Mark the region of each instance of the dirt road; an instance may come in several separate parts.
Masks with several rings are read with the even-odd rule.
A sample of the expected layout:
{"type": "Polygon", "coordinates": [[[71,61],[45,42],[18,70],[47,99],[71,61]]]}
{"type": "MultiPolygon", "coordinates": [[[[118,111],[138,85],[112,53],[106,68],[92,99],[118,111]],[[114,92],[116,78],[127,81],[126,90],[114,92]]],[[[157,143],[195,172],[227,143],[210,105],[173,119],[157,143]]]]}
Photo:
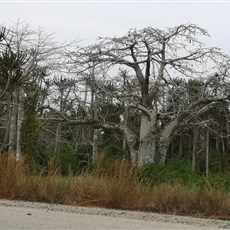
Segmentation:
{"type": "Polygon", "coordinates": [[[0,229],[179,229],[198,229],[202,230],[209,229],[230,229],[230,222],[215,220],[207,220],[192,218],[175,216],[154,214],[154,213],[135,212],[127,211],[112,210],[97,208],[90,208],[61,205],[15,201],[0,200],[0,229]]]}

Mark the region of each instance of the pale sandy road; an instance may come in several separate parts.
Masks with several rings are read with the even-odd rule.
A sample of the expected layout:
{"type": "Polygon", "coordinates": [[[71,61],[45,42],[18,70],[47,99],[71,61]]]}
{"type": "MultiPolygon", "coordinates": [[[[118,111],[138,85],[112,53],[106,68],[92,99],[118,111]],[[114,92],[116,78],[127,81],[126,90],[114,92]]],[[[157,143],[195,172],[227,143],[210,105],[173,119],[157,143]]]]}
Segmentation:
{"type": "Polygon", "coordinates": [[[59,211],[49,211],[38,209],[33,209],[13,207],[0,207],[0,228],[3,229],[114,229],[178,229],[197,229],[190,226],[182,226],[178,224],[160,223],[153,221],[149,221],[112,217],[95,215],[85,214],[68,213],[59,211]]]}
{"type": "Polygon", "coordinates": [[[0,229],[179,229],[198,229],[202,230],[213,229],[230,229],[230,222],[222,221],[204,220],[192,218],[174,216],[137,212],[131,212],[93,208],[75,207],[59,205],[54,205],[38,203],[33,203],[17,201],[10,201],[0,200],[0,229]]]}

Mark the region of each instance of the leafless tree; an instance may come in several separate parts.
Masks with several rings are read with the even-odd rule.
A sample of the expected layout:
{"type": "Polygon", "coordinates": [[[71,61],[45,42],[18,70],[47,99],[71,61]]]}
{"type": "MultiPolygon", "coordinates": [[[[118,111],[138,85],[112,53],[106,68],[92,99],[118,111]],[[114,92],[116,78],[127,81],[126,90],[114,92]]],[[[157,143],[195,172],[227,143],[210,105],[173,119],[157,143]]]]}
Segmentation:
{"type": "MultiPolygon", "coordinates": [[[[120,100],[125,102],[129,113],[135,110],[141,112],[141,117],[138,134],[133,131],[127,123],[119,123],[107,122],[106,120],[94,119],[88,114],[87,119],[106,128],[118,129],[124,133],[129,150],[133,161],[138,160],[139,164],[144,164],[148,162],[157,162],[164,163],[166,158],[169,145],[173,137],[181,127],[185,126],[193,119],[200,116],[215,106],[218,106],[230,101],[228,95],[223,93],[218,93],[207,96],[204,94],[200,94],[196,101],[189,103],[177,104],[172,101],[170,105],[166,101],[165,96],[170,94],[172,90],[176,93],[177,86],[175,82],[175,78],[190,79],[206,79],[212,76],[216,79],[223,79],[227,77],[225,70],[228,57],[222,54],[219,49],[206,47],[203,43],[199,41],[199,36],[209,36],[207,31],[194,24],[187,24],[164,30],[151,28],[147,28],[140,30],[130,30],[127,35],[122,37],[102,38],[94,45],[78,49],[76,53],[72,52],[69,56],[75,72],[79,74],[91,68],[99,68],[112,81],[120,82],[123,80],[115,73],[120,66],[128,70],[137,83],[138,90],[133,91],[128,89],[115,92],[106,92],[115,100],[120,100]],[[88,63],[92,63],[90,67],[88,63]]],[[[126,80],[129,86],[132,78],[126,80]]]]}

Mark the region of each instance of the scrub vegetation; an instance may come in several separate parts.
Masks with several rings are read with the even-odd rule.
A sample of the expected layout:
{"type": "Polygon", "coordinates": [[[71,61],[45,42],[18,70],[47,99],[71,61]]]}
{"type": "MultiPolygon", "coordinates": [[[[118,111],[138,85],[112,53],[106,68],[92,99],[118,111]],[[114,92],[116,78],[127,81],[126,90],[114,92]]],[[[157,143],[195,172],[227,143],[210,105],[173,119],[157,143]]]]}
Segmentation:
{"type": "Polygon", "coordinates": [[[1,198],[53,203],[84,206],[93,206],[109,208],[132,210],[194,216],[199,217],[224,219],[229,220],[230,204],[229,174],[222,175],[216,174],[211,175],[208,182],[204,176],[199,175],[192,171],[184,161],[180,159],[173,159],[169,161],[162,168],[155,164],[151,164],[141,168],[134,166],[127,162],[121,162],[117,161],[110,165],[98,165],[87,170],[65,176],[61,175],[58,169],[50,161],[48,173],[33,174],[25,162],[25,160],[21,160],[16,163],[15,157],[5,155],[1,155],[0,160],[0,194],[1,198]]]}

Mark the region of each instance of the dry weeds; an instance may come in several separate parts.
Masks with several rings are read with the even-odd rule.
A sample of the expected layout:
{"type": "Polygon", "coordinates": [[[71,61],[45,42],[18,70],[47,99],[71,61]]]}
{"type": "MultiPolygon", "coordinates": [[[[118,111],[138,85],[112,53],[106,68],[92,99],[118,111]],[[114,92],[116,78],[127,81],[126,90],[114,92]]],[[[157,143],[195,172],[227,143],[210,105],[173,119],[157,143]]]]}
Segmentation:
{"type": "Polygon", "coordinates": [[[152,187],[141,183],[138,177],[138,172],[136,168],[130,165],[124,164],[117,164],[111,169],[103,169],[99,167],[90,173],[86,172],[76,176],[63,176],[59,175],[57,170],[51,165],[48,175],[33,175],[28,168],[23,160],[16,163],[14,155],[0,155],[0,197],[11,199],[19,199],[32,201],[47,202],[63,204],[87,206],[96,206],[110,208],[151,211],[165,213],[171,213],[175,214],[211,217],[226,219],[230,219],[230,193],[222,190],[215,190],[211,188],[202,189],[198,188],[187,188],[178,183],[173,185],[163,184],[152,187]]]}

